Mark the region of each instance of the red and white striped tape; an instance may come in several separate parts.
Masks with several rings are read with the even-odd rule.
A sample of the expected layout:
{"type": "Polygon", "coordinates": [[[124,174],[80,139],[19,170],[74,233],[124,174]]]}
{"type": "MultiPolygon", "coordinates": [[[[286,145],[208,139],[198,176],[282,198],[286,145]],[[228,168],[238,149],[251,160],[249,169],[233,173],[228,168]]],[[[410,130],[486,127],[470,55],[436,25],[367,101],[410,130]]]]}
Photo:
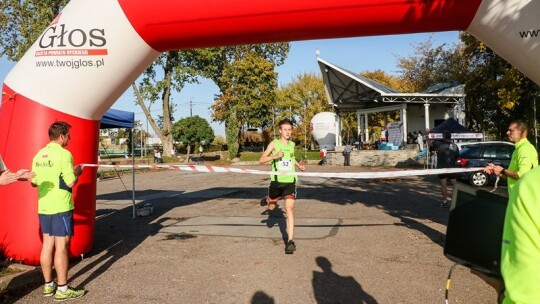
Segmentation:
{"type": "Polygon", "coordinates": [[[480,171],[484,168],[453,168],[437,169],[415,170],[386,171],[378,172],[296,172],[292,173],[286,172],[277,172],[229,167],[194,165],[109,165],[87,164],[82,164],[81,167],[90,167],[113,168],[121,169],[122,168],[129,169],[133,168],[137,169],[144,168],[162,168],[192,172],[215,173],[236,173],[262,175],[294,175],[308,177],[321,177],[332,178],[355,179],[395,178],[402,177],[430,175],[480,171]]]}

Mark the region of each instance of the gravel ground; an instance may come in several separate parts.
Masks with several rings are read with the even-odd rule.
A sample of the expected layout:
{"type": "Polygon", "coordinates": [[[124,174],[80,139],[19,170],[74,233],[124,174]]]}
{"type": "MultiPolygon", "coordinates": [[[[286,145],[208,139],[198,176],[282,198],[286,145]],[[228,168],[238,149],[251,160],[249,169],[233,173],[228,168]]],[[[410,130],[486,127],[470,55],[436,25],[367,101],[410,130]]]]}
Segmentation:
{"type": "MultiPolygon", "coordinates": [[[[258,200],[266,194],[269,181],[267,176],[252,175],[191,173],[163,170],[137,174],[137,197],[167,191],[179,194],[149,201],[154,205],[154,215],[132,219],[132,206],[125,204],[101,203],[109,200],[130,198],[119,178],[98,182],[96,235],[93,249],[84,260],[72,261],[70,272],[71,285],[85,289],[89,292],[76,302],[91,303],[444,303],[444,289],[451,262],[442,254],[449,210],[439,207],[439,192],[438,179],[432,176],[381,180],[349,180],[318,178],[303,178],[300,182],[295,212],[297,218],[320,218],[341,220],[330,236],[322,239],[302,239],[302,235],[296,235],[297,251],[291,255],[285,255],[283,239],[212,236],[170,235],[160,229],[190,218],[202,216],[260,217],[264,220],[258,200]],[[210,199],[195,194],[235,190],[227,195],[210,199]],[[181,195],[186,191],[191,191],[189,196],[181,195]]],[[[464,267],[460,266],[453,272],[449,303],[496,303],[496,292],[464,267]]],[[[54,300],[41,298],[41,285],[35,284],[20,292],[4,296],[3,301],[22,303],[46,303],[54,300]]],[[[306,170],[326,172],[384,170],[380,168],[364,168],[312,165],[306,170]]],[[[131,176],[123,176],[124,183],[130,192],[131,176]]]]}

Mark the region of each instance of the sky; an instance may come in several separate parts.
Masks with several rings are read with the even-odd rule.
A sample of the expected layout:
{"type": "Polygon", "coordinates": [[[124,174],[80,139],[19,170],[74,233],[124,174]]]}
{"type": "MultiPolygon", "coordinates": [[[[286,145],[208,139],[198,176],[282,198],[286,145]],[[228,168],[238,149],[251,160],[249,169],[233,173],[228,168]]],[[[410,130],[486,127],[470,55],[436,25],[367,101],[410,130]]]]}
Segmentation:
{"type": "MultiPolygon", "coordinates": [[[[413,54],[413,45],[427,41],[431,37],[435,45],[445,44],[451,45],[459,42],[459,33],[456,31],[446,32],[380,36],[317,40],[292,42],[289,54],[284,64],[276,69],[278,73],[278,85],[283,86],[295,79],[297,75],[305,73],[321,74],[316,59],[316,50],[320,52],[319,57],[326,61],[356,73],[367,70],[372,71],[378,69],[390,74],[397,74],[397,57],[407,57],[413,54]]],[[[212,122],[209,108],[213,103],[214,97],[218,92],[218,88],[211,80],[201,79],[199,84],[188,84],[181,92],[172,94],[172,102],[177,104],[176,112],[174,116],[175,120],[190,116],[190,100],[192,105],[191,109],[192,115],[197,115],[209,121],[216,135],[225,135],[224,124],[212,122]]],[[[111,108],[135,112],[135,119],[146,125],[146,120],[142,111],[134,102],[133,92],[130,87],[111,108]]],[[[0,57],[0,79],[3,83],[6,76],[15,63],[8,61],[5,57],[0,57]]],[[[155,119],[160,112],[156,103],[151,109],[155,119]]],[[[154,133],[149,129],[150,134],[154,133]]]]}

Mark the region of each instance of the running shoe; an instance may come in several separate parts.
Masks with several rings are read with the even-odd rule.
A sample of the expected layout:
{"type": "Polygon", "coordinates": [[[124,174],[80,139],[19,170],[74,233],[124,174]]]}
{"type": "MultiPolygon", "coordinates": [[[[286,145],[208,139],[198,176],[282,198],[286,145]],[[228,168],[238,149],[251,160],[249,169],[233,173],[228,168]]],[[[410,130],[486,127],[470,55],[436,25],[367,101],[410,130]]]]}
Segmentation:
{"type": "Polygon", "coordinates": [[[293,240],[289,240],[286,245],[285,249],[285,253],[288,254],[292,254],[296,249],[296,248],[295,244],[293,240]]]}
{"type": "Polygon", "coordinates": [[[55,294],[54,296],[54,300],[59,302],[79,298],[85,295],[85,290],[76,290],[70,287],[69,286],[65,293],[60,290],[61,289],[57,289],[55,294]]]}
{"type": "Polygon", "coordinates": [[[51,286],[45,285],[43,291],[43,296],[45,297],[49,297],[54,295],[56,291],[57,287],[56,283],[53,282],[53,286],[52,284],[51,286]]]}
{"type": "Polygon", "coordinates": [[[447,208],[451,207],[450,206],[449,202],[447,200],[443,200],[440,205],[440,207],[447,208]]]}

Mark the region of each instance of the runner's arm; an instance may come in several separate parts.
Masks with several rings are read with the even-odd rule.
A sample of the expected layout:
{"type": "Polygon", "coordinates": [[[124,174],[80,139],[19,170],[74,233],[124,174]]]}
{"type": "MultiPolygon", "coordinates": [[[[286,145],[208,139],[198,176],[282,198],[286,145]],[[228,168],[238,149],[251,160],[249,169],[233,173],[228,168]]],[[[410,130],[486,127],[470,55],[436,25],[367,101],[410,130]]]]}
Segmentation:
{"type": "Polygon", "coordinates": [[[273,160],[283,157],[283,153],[284,152],[280,151],[275,155],[274,156],[270,156],[275,147],[274,142],[271,142],[263,153],[260,159],[259,158],[259,163],[262,164],[266,163],[273,160]]]}

